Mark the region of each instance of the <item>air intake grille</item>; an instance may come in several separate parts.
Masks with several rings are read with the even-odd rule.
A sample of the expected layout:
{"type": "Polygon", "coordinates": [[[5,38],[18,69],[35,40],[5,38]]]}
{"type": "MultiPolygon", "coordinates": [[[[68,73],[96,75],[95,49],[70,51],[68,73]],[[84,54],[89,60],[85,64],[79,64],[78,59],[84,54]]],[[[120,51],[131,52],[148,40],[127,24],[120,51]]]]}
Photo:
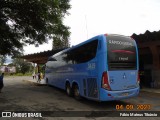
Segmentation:
{"type": "Polygon", "coordinates": [[[89,78],[87,79],[88,91],[88,97],[97,98],[98,98],[98,91],[96,78],[89,78]]]}

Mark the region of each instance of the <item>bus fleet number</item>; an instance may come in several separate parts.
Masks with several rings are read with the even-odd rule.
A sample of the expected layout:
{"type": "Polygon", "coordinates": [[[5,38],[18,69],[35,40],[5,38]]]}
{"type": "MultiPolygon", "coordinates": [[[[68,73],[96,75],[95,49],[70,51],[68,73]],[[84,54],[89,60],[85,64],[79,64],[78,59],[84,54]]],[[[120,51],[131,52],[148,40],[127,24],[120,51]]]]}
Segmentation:
{"type": "Polygon", "coordinates": [[[95,63],[88,63],[88,70],[92,70],[95,69],[96,66],[95,63]]]}

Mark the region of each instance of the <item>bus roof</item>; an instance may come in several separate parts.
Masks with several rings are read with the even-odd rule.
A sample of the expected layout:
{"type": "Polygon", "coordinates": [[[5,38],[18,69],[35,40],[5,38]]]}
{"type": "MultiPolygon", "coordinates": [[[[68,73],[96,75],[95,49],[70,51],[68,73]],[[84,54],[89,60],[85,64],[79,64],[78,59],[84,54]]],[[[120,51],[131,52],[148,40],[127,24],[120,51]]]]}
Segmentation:
{"type": "Polygon", "coordinates": [[[69,51],[78,47],[92,41],[100,37],[109,36],[119,36],[128,38],[132,38],[130,36],[126,36],[118,34],[102,34],[95,36],[91,38],[76,45],[61,51],[53,55],[54,56],[56,56],[62,53],[69,51]]]}

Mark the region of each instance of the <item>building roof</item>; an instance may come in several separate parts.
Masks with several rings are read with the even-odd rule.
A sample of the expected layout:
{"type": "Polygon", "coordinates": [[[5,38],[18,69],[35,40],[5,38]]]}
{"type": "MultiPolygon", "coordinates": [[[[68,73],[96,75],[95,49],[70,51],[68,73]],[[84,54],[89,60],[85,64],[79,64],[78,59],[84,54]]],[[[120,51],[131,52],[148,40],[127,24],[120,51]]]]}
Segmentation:
{"type": "Polygon", "coordinates": [[[139,51],[139,54],[142,55],[150,55],[151,53],[151,51],[149,47],[153,46],[157,48],[158,51],[160,51],[160,29],[159,31],[155,31],[151,32],[147,30],[144,34],[138,34],[138,35],[134,33],[133,35],[132,33],[132,38],[134,38],[136,40],[139,51]]]}
{"type": "Polygon", "coordinates": [[[132,33],[132,38],[134,38],[135,39],[137,43],[145,43],[143,42],[147,43],[145,42],[156,41],[160,41],[160,29],[159,31],[155,31],[151,32],[147,30],[144,34],[140,34],[138,35],[134,33],[133,35],[132,33]]]}
{"type": "Polygon", "coordinates": [[[27,60],[27,61],[39,64],[43,64],[47,62],[48,58],[49,57],[67,48],[60,48],[62,49],[58,49],[50,50],[38,53],[30,54],[22,56],[20,57],[22,58],[27,60]]]}

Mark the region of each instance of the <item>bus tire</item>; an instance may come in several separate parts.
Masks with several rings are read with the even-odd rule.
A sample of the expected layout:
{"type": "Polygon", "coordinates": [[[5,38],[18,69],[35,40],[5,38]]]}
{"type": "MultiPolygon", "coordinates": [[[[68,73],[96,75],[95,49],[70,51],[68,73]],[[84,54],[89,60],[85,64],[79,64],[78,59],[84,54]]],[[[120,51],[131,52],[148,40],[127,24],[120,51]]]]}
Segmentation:
{"type": "Polygon", "coordinates": [[[74,92],[74,96],[76,100],[81,100],[81,98],[78,85],[76,83],[73,87],[74,92]]]}
{"type": "Polygon", "coordinates": [[[71,97],[72,95],[73,97],[73,93],[69,83],[66,83],[66,91],[67,95],[71,97]]]}

